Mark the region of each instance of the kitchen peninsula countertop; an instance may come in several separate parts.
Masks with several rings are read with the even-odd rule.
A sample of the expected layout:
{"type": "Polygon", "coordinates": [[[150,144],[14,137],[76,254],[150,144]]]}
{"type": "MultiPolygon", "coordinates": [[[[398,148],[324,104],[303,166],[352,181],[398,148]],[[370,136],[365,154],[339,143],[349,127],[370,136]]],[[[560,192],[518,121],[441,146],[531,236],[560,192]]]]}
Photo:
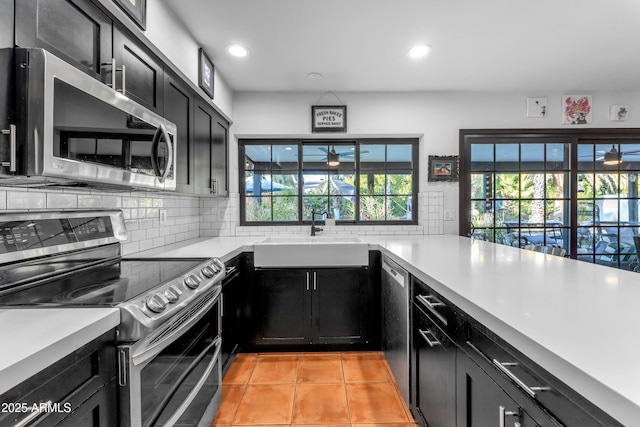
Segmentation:
{"type": "MultiPolygon", "coordinates": [[[[640,323],[640,274],[452,235],[433,236],[359,236],[374,250],[379,250],[404,267],[417,278],[428,283],[431,287],[590,401],[625,425],[636,425],[640,415],[640,341],[635,339],[635,329],[640,323]]],[[[41,353],[53,353],[48,348],[72,351],[70,341],[78,347],[90,341],[87,324],[117,325],[117,312],[109,314],[103,309],[89,309],[93,315],[85,318],[71,309],[61,309],[60,318],[50,308],[45,327],[41,317],[33,314],[35,309],[23,310],[0,310],[0,324],[12,327],[0,330],[0,341],[14,343],[12,352],[0,355],[0,391],[7,391],[8,380],[15,382],[36,373],[32,359],[42,362],[41,353]],[[31,355],[40,346],[39,357],[31,355]],[[59,328],[61,332],[45,333],[43,329],[55,331],[59,328]],[[100,322],[106,316],[110,322],[100,322]]],[[[193,240],[131,255],[188,258],[219,257],[227,261],[244,251],[252,251],[254,244],[265,237],[219,237],[193,240]]],[[[55,361],[50,354],[48,360],[55,361]]]]}
{"type": "Polygon", "coordinates": [[[37,308],[11,309],[0,309],[0,340],[3,344],[3,348],[0,352],[0,394],[4,393],[30,377],[117,326],[121,320],[118,308],[37,308]]]}
{"type": "MultiPolygon", "coordinates": [[[[374,249],[378,249],[481,323],[623,424],[634,425],[640,418],[640,342],[635,337],[636,327],[640,325],[640,274],[452,235],[433,236],[359,236],[374,249]]],[[[226,260],[243,251],[251,251],[254,244],[265,237],[203,238],[188,245],[177,245],[161,254],[170,257],[192,257],[217,256],[226,260]]]]}

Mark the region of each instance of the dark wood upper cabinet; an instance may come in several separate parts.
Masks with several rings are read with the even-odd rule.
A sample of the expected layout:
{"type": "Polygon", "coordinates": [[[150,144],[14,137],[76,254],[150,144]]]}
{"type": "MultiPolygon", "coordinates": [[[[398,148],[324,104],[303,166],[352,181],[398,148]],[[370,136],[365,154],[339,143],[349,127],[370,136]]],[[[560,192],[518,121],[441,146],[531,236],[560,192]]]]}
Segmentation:
{"type": "Polygon", "coordinates": [[[112,56],[112,20],[89,0],[21,0],[15,2],[15,45],[22,47],[36,47],[43,48],[53,53],[98,79],[104,82],[110,81],[111,68],[105,64],[110,63],[112,56]]]}
{"type": "Polygon", "coordinates": [[[216,196],[227,196],[227,180],[228,122],[221,117],[208,103],[198,100],[195,105],[194,122],[194,154],[193,167],[195,172],[194,189],[194,194],[216,196]]]}
{"type": "Polygon", "coordinates": [[[193,155],[193,124],[194,96],[192,91],[179,79],[168,73],[165,74],[164,97],[164,117],[173,123],[177,126],[177,149],[174,154],[176,157],[176,191],[183,193],[192,193],[194,180],[193,155]]]}
{"type": "Polygon", "coordinates": [[[219,114],[216,114],[213,130],[213,146],[212,173],[215,186],[214,191],[214,195],[219,196],[224,196],[228,195],[228,131],[229,125],[227,121],[222,118],[219,114]]]}
{"type": "Polygon", "coordinates": [[[161,115],[163,114],[163,98],[164,72],[162,62],[136,40],[126,35],[119,27],[115,25],[113,33],[113,55],[116,61],[116,68],[125,67],[125,72],[115,80],[117,89],[125,92],[126,96],[135,101],[161,115]]]}
{"type": "Polygon", "coordinates": [[[0,48],[9,48],[14,46],[14,2],[11,0],[0,0],[0,48]]]}
{"type": "MultiPolygon", "coordinates": [[[[163,62],[166,58],[146,40],[137,37],[98,3],[87,0],[0,0],[0,48],[16,46],[42,48],[58,56],[95,78],[121,92],[126,96],[177,125],[176,175],[177,181],[176,192],[206,196],[228,196],[228,137],[229,123],[200,93],[193,84],[189,84],[179,73],[163,62]]],[[[0,98],[12,99],[11,69],[2,70],[5,78],[0,79],[0,98]]],[[[12,112],[7,103],[0,106],[0,129],[6,129],[12,112]]],[[[3,151],[0,158],[7,157],[3,151]]]]}

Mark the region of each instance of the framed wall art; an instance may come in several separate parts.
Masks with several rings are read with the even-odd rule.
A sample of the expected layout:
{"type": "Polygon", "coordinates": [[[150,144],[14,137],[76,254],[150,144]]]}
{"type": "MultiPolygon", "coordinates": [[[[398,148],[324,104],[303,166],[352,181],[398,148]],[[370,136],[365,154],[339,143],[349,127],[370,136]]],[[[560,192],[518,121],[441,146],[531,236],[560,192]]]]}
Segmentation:
{"type": "Polygon", "coordinates": [[[115,4],[119,6],[142,30],[146,30],[146,6],[147,0],[113,0],[115,4]]]}
{"type": "Polygon", "coordinates": [[[542,118],[546,117],[547,111],[547,97],[528,97],[527,100],[526,118],[542,118]]]}
{"type": "Polygon", "coordinates": [[[458,156],[436,156],[430,155],[428,158],[428,182],[457,181],[459,180],[459,160],[458,156]]]}
{"type": "Polygon", "coordinates": [[[629,105],[612,105],[610,108],[610,121],[627,121],[629,118],[629,105]]]}
{"type": "Polygon", "coordinates": [[[214,66],[212,62],[201,47],[199,50],[199,73],[198,79],[199,85],[212,100],[214,96],[214,66]]]}
{"type": "Polygon", "coordinates": [[[592,120],[592,95],[563,95],[562,100],[562,109],[563,115],[562,124],[575,125],[591,124],[592,120]]]}
{"type": "Polygon", "coordinates": [[[312,130],[313,133],[322,132],[347,132],[347,105],[340,105],[338,106],[311,106],[312,130]]]}

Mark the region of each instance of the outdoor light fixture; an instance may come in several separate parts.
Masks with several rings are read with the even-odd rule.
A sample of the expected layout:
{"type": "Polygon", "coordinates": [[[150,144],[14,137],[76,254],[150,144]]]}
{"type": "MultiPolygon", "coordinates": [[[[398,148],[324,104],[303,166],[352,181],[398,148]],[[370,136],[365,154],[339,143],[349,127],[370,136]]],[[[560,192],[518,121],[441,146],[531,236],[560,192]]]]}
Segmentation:
{"type": "Polygon", "coordinates": [[[340,163],[339,154],[335,151],[335,147],[332,147],[331,151],[327,153],[327,162],[328,166],[333,167],[337,167],[340,163]]]}
{"type": "Polygon", "coordinates": [[[622,161],[622,153],[618,152],[613,144],[611,150],[604,153],[604,159],[603,164],[608,165],[616,165],[621,163],[622,161]]]}

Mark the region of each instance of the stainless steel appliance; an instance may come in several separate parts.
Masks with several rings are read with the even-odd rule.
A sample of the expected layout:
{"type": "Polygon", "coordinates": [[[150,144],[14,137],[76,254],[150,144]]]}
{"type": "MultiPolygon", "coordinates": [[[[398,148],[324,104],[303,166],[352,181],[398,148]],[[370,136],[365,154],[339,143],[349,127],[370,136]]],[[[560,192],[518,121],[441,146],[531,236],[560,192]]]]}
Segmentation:
{"type": "Polygon", "coordinates": [[[409,273],[387,257],[383,255],[382,262],[382,281],[384,340],[384,353],[399,388],[405,400],[409,405],[410,399],[409,366],[409,273]]]}
{"type": "Polygon", "coordinates": [[[209,259],[121,258],[120,241],[127,238],[121,211],[76,211],[51,213],[16,213],[0,215],[0,307],[96,307],[111,306],[120,308],[122,321],[117,329],[118,387],[122,426],[188,426],[209,425],[221,400],[221,358],[220,297],[223,279],[226,274],[224,262],[216,258],[209,259]]]}
{"type": "Polygon", "coordinates": [[[93,78],[43,49],[27,49],[17,48],[10,55],[4,52],[0,56],[5,77],[14,74],[11,85],[15,85],[15,104],[14,121],[0,134],[0,184],[15,185],[39,183],[45,185],[85,185],[95,187],[116,187],[164,190],[175,190],[175,157],[177,142],[175,125],[131,100],[123,94],[93,78]]]}

